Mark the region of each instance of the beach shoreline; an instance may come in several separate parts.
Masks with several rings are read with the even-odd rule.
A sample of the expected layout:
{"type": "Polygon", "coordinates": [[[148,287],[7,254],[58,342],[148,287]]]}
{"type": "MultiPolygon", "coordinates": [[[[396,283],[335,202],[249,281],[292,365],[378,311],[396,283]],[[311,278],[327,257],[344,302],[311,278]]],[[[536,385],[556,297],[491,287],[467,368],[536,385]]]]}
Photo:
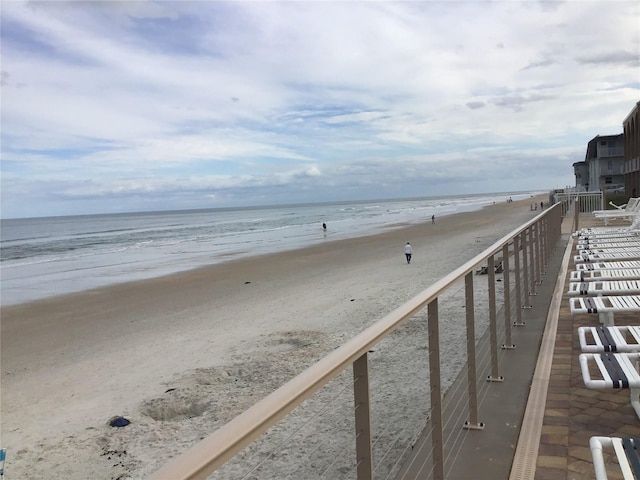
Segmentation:
{"type": "MultiPolygon", "coordinates": [[[[216,209],[181,212],[172,211],[113,215],[91,215],[74,218],[50,218],[2,220],[2,283],[0,306],[5,307],[121,283],[139,281],[187,271],[204,266],[258,255],[299,249],[305,246],[370,235],[425,221],[435,214],[439,218],[456,212],[475,211],[497,201],[496,194],[474,196],[458,196],[400,200],[382,200],[367,202],[334,203],[250,208],[235,210],[216,209]]],[[[535,193],[515,193],[516,200],[527,198],[535,193]]]]}
{"type": "Polygon", "coordinates": [[[174,455],[266,394],[487,247],[540,212],[528,208],[537,198],[489,206],[481,210],[437,218],[436,223],[412,224],[375,235],[332,241],[296,250],[241,259],[153,279],[121,284],[2,308],[2,446],[9,449],[8,462],[24,478],[39,478],[41,471],[67,478],[112,478],[114,470],[138,479],[159,468],[158,461],[166,461],[167,452],[157,452],[157,445],[169,440],[174,455]],[[246,380],[250,392],[244,399],[217,398],[215,421],[201,417],[199,429],[176,427],[180,419],[171,418],[173,428],[167,428],[167,421],[151,419],[158,412],[165,390],[178,389],[190,381],[216,386],[229,395],[224,379],[229,375],[246,380]],[[115,437],[131,452],[121,466],[105,468],[103,452],[112,448],[115,437]],[[270,374],[250,382],[251,375],[234,374],[234,368],[256,361],[270,374]],[[136,427],[110,430],[106,423],[114,414],[128,417],[136,427]],[[414,246],[414,260],[407,266],[402,250],[407,240],[414,246]],[[79,467],[64,464],[71,449],[77,452],[79,467]],[[165,438],[179,431],[179,440],[165,438]],[[158,442],[140,442],[152,435],[158,442]],[[303,350],[291,350],[295,345],[305,345],[303,350]],[[265,357],[274,360],[266,368],[265,357]]]}

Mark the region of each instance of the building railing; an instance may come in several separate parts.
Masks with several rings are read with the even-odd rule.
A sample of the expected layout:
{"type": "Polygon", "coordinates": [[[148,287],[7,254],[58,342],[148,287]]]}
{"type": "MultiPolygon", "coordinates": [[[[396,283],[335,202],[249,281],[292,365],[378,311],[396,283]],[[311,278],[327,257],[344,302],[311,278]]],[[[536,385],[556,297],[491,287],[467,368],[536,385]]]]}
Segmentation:
{"type": "Polygon", "coordinates": [[[596,210],[601,210],[605,209],[604,200],[604,196],[602,191],[590,191],[586,192],[582,191],[573,191],[571,192],[558,192],[553,194],[554,203],[559,203],[561,207],[562,217],[566,217],[569,213],[570,209],[574,206],[574,202],[579,207],[578,212],[592,212],[596,210]]]}
{"type": "Polygon", "coordinates": [[[640,157],[635,157],[626,160],[623,168],[623,172],[624,174],[636,172],[640,170],[640,157]]]}
{"type": "Polygon", "coordinates": [[[607,165],[601,165],[600,168],[600,176],[624,175],[624,166],[625,165],[621,164],[619,165],[615,165],[611,166],[607,165]]]}
{"type": "Polygon", "coordinates": [[[620,146],[616,147],[608,147],[600,146],[598,149],[598,153],[600,158],[604,157],[617,156],[622,156],[624,153],[624,147],[620,146]]]}
{"type": "Polygon", "coordinates": [[[521,310],[530,308],[529,296],[535,295],[546,265],[561,234],[563,203],[557,203],[500,239],[492,245],[338,348],[157,471],[151,478],[157,480],[204,479],[241,451],[331,380],[351,367],[353,378],[353,415],[355,426],[355,473],[358,480],[372,480],[374,475],[371,408],[372,397],[381,392],[370,392],[369,354],[372,349],[409,319],[426,308],[427,315],[429,375],[431,405],[427,430],[431,438],[429,477],[438,480],[445,479],[445,440],[443,436],[443,397],[440,368],[439,299],[463,280],[466,304],[467,418],[461,428],[482,430],[483,426],[479,419],[479,404],[478,379],[501,381],[498,351],[512,347],[511,326],[523,326],[521,310]],[[476,311],[479,307],[474,304],[474,278],[477,266],[486,264],[488,300],[488,327],[490,347],[489,376],[476,363],[476,311]],[[497,298],[495,272],[498,266],[503,269],[502,302],[497,298]]]}

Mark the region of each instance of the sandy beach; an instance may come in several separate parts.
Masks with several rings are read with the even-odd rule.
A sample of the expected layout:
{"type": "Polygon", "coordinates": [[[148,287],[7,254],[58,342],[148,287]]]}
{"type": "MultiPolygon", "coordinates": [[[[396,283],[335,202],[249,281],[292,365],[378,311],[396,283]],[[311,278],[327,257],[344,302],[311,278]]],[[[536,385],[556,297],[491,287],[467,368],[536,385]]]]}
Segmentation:
{"type": "MultiPolygon", "coordinates": [[[[294,251],[267,255],[216,265],[156,279],[124,284],[1,309],[2,411],[2,447],[7,448],[6,479],[116,479],[143,478],[316,361],[521,224],[540,213],[529,209],[531,201],[547,201],[546,197],[498,204],[479,211],[448,216],[416,225],[402,225],[390,232],[353,239],[334,241],[294,251]],[[133,422],[125,428],[108,427],[108,420],[119,414],[133,422]],[[410,266],[404,260],[403,245],[411,241],[414,254],[410,266]]],[[[335,432],[314,432],[315,442],[331,442],[335,432]]],[[[413,335],[410,324],[396,339],[401,346],[413,335]]],[[[386,359],[373,363],[377,370],[398,368],[386,359]]],[[[428,382],[414,391],[414,396],[428,395],[428,382]]],[[[453,377],[459,365],[450,365],[442,377],[453,377]]],[[[399,376],[420,377],[424,372],[403,371],[399,376]]],[[[387,348],[389,356],[399,348],[387,348]]]]}

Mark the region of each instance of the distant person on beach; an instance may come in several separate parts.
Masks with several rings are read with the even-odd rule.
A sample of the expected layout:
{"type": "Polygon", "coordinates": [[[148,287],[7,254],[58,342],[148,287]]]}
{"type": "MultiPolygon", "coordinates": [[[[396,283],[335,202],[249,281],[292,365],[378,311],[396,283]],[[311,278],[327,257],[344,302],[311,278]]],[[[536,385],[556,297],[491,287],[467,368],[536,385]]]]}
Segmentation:
{"type": "Polygon", "coordinates": [[[542,211],[543,207],[543,203],[541,200],[540,204],[540,208],[542,211]]]}
{"type": "Polygon", "coordinates": [[[323,230],[327,231],[325,230],[327,230],[327,226],[326,223],[323,222],[322,226],[323,230]]]}
{"type": "Polygon", "coordinates": [[[432,224],[435,224],[435,215],[432,215],[431,220],[432,220],[432,224]]]}
{"type": "Polygon", "coordinates": [[[404,248],[404,252],[406,257],[407,263],[410,264],[412,256],[412,248],[409,242],[408,241],[404,248]]]}

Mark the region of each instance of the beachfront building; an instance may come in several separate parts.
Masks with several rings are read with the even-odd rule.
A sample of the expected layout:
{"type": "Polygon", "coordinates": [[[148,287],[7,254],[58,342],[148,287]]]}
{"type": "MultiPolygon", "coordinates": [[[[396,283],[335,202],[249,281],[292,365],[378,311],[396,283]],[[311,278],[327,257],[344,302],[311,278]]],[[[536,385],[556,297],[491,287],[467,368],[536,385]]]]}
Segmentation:
{"type": "Polygon", "coordinates": [[[581,191],[585,191],[588,190],[589,178],[588,166],[586,161],[580,161],[573,164],[575,179],[575,187],[581,191]]]}
{"type": "Polygon", "coordinates": [[[640,101],[638,101],[627,117],[623,120],[624,152],[624,173],[625,193],[633,197],[637,196],[640,191],[640,101]]]}
{"type": "Polygon", "coordinates": [[[600,190],[609,193],[618,193],[624,191],[625,183],[625,179],[623,171],[624,163],[624,134],[597,136],[588,142],[587,150],[585,158],[585,162],[588,175],[588,180],[585,184],[587,191],[596,191],[600,190]]]}

